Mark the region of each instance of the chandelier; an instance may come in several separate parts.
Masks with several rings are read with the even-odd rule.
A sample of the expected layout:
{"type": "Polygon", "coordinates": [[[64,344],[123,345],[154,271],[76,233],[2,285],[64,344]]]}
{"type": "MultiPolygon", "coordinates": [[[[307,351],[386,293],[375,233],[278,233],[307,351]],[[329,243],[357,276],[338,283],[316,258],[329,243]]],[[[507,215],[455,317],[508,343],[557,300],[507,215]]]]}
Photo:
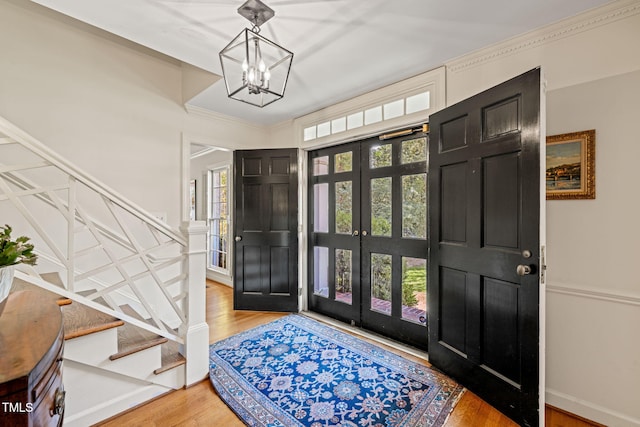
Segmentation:
{"type": "Polygon", "coordinates": [[[223,75],[227,91],[229,97],[256,106],[263,107],[283,97],[293,57],[293,53],[266,38],[260,34],[260,26],[273,17],[275,12],[259,0],[248,0],[238,9],[238,13],[252,23],[252,29],[243,29],[219,54],[223,75]]]}

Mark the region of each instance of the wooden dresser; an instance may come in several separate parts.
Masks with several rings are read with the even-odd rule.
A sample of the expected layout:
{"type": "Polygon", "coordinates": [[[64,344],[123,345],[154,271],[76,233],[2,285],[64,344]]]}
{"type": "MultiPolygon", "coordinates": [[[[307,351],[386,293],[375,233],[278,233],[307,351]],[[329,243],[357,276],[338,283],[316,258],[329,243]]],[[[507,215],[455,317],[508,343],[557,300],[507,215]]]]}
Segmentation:
{"type": "Polygon", "coordinates": [[[49,298],[36,291],[20,291],[10,295],[4,310],[0,317],[0,427],[31,426],[35,427],[62,426],[64,411],[64,391],[62,382],[63,326],[61,311],[57,304],[49,298]]]}

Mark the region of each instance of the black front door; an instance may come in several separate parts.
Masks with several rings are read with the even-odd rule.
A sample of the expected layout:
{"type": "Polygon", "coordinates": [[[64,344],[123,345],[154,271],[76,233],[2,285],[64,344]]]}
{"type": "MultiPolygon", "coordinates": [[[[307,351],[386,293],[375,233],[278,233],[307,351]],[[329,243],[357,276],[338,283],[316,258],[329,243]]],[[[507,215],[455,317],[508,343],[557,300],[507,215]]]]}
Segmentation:
{"type": "Polygon", "coordinates": [[[538,425],[539,417],[539,316],[541,269],[541,183],[540,179],[541,101],[540,70],[536,69],[430,116],[431,141],[429,162],[430,242],[428,304],[429,322],[429,361],[522,425],[538,425]]]}
{"type": "Polygon", "coordinates": [[[298,198],[297,149],[279,149],[277,150],[257,150],[235,151],[234,156],[235,197],[234,248],[234,309],[298,312],[298,198]]]}
{"type": "Polygon", "coordinates": [[[404,136],[381,140],[377,138],[364,142],[362,150],[362,230],[361,234],[362,282],[362,326],[368,329],[419,348],[426,350],[428,345],[426,315],[427,265],[428,244],[427,239],[427,153],[428,137],[421,132],[404,136]]]}
{"type": "Polygon", "coordinates": [[[310,200],[309,277],[309,309],[365,328],[421,348],[427,348],[426,310],[427,216],[426,186],[427,180],[427,137],[421,133],[412,134],[389,139],[371,138],[358,142],[312,151],[309,155],[310,172],[309,187],[310,200]]]}

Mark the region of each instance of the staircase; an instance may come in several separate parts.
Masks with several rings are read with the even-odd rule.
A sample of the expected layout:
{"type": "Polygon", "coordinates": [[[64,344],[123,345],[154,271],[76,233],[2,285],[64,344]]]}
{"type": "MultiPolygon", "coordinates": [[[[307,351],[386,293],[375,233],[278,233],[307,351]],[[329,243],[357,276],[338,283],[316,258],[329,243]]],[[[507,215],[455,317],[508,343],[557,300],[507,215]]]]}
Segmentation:
{"type": "Polygon", "coordinates": [[[60,305],[64,316],[65,338],[63,379],[67,395],[65,426],[83,426],[90,425],[172,390],[201,381],[208,373],[208,328],[205,317],[205,226],[200,222],[185,223],[178,231],[169,227],[63,159],[24,132],[0,117],[0,211],[3,223],[11,224],[16,234],[30,236],[38,255],[37,270],[22,264],[16,272],[13,291],[33,289],[46,293],[60,305]]]}

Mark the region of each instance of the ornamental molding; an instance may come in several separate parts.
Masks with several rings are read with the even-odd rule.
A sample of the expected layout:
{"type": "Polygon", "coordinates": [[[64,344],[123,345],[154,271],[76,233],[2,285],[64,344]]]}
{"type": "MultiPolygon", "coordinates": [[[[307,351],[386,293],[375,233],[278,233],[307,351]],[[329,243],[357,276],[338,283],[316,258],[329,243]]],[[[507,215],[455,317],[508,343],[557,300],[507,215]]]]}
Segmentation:
{"type": "Polygon", "coordinates": [[[524,34],[486,48],[481,49],[474,53],[466,55],[456,60],[451,61],[446,64],[447,70],[453,73],[458,73],[494,60],[530,49],[604,25],[633,16],[640,13],[640,3],[636,0],[620,0],[604,6],[524,34]]]}

